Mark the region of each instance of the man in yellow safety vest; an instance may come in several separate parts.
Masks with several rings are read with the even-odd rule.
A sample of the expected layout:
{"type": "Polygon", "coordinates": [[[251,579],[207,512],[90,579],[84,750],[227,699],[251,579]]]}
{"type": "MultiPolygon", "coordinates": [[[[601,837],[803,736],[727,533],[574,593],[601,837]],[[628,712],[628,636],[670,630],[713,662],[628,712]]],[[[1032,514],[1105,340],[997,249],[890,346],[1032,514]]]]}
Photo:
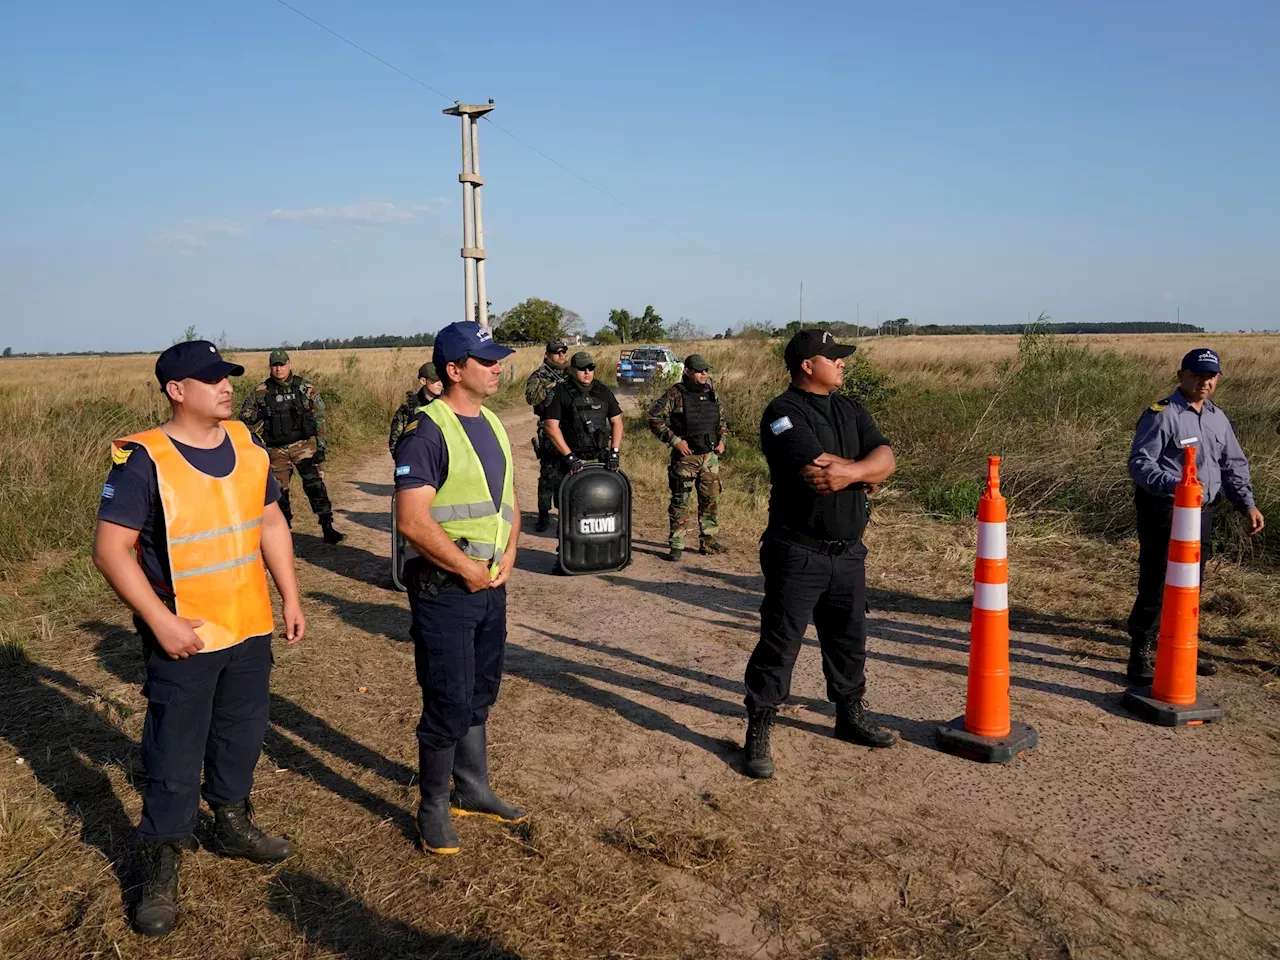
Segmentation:
{"type": "Polygon", "coordinates": [[[423,849],[436,854],[457,854],[460,842],[449,815],[479,815],[514,824],[528,819],[526,812],[497,798],[490,786],[487,770],[485,723],[499,690],[506,646],[506,583],[514,566],[520,526],[513,486],[513,461],[508,437],[499,419],[482,404],[499,389],[503,359],[512,353],[476,322],[458,322],[441,329],[434,343],[433,362],[445,389],[439,399],[421,408],[400,439],[396,452],[396,514],[399,531],[420,555],[405,564],[405,581],[410,603],[417,678],[423,692],[423,711],[417,728],[421,798],[416,819],[423,849]]]}

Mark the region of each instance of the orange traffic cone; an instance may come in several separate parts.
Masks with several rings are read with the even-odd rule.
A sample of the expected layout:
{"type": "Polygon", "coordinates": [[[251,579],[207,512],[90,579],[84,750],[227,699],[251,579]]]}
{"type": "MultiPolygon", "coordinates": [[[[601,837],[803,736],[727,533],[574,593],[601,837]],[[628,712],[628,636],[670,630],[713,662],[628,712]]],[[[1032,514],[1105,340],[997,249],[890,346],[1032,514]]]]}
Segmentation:
{"type": "Polygon", "coordinates": [[[1008,573],[1006,519],[1006,502],[999,492],[999,456],[988,457],[987,487],[978,509],[978,547],[975,568],[969,666],[965,715],[938,728],[941,749],[981,762],[1008,762],[1037,743],[1038,736],[1033,727],[1010,720],[1008,573]]]}
{"type": "Polygon", "coordinates": [[[1124,698],[1126,707],[1147,721],[1166,726],[1196,725],[1223,718],[1223,709],[1219,704],[1198,698],[1196,690],[1200,582],[1202,489],[1197,477],[1194,446],[1183,447],[1183,476],[1175,491],[1174,513],[1167,563],[1154,677],[1152,686],[1127,689],[1124,698]]]}

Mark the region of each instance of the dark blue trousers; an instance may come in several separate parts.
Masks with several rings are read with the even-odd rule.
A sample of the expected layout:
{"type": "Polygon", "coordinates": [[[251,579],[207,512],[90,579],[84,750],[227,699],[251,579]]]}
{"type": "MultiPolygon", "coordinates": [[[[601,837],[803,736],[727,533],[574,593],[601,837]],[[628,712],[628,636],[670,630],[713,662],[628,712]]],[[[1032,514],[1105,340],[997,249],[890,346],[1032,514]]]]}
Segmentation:
{"type": "Polygon", "coordinates": [[[256,637],[224,650],[194,655],[184,660],[171,659],[144,633],[147,677],[143,692],[149,702],[140,746],[146,778],[139,835],[146,842],[179,841],[191,835],[196,822],[201,794],[211,806],[238,803],[248,798],[268,724],[269,710],[269,682],[272,663],[271,636],[256,637]]]}
{"type": "Polygon", "coordinates": [[[416,674],[423,693],[423,710],[416,734],[421,745],[432,750],[448,749],[462,739],[470,727],[484,724],[498,693],[505,662],[506,632],[506,586],[470,593],[453,584],[445,585],[435,597],[422,588],[420,578],[407,571],[407,585],[412,617],[411,636],[414,642],[416,674]]]}

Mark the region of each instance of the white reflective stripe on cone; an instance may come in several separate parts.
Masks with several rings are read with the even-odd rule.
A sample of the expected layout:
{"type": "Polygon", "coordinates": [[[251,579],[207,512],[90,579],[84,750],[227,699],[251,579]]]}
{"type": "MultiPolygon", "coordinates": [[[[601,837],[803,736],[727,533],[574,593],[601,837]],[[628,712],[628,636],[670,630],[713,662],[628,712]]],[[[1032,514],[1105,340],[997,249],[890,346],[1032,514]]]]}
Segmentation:
{"type": "Polygon", "coordinates": [[[974,607],[978,609],[996,611],[1006,610],[1008,606],[1008,583],[990,584],[974,581],[974,607]]]}
{"type": "Polygon", "coordinates": [[[1187,542],[1199,542],[1201,538],[1201,513],[1199,508],[1174,507],[1171,539],[1187,542]]]}
{"type": "Polygon", "coordinates": [[[1006,523],[978,522],[978,534],[977,557],[984,559],[1007,559],[1007,549],[1006,523]]]}
{"type": "Polygon", "coordinates": [[[1200,586],[1200,565],[1196,563],[1188,563],[1168,561],[1166,571],[1166,585],[1170,586],[1188,588],[1200,586]]]}

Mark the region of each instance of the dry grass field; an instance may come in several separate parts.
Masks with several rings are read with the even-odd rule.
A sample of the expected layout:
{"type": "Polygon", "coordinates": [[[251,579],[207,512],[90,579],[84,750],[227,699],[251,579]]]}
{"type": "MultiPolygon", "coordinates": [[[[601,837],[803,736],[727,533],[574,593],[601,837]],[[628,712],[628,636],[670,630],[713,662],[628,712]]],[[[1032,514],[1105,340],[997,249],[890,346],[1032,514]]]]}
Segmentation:
{"type": "MultiPolygon", "coordinates": [[[[763,405],[783,382],[775,344],[738,340],[681,346],[709,356],[732,423],[721,518],[733,553],[674,566],[659,561],[665,527],[665,453],[631,413],[623,462],[636,487],[636,563],[614,576],[551,578],[551,540],[526,532],[512,585],[507,679],[491,725],[495,783],[536,815],[527,830],[463,823],[460,857],[428,859],[410,845],[416,791],[412,729],[420,709],[404,597],[387,588],[390,475],[384,429],[428,350],[294,353],[295,369],[315,379],[329,403],[335,451],[325,469],[347,544],[325,547],[308,515],[294,531],[309,632],[303,645],[276,648],[272,720],[253,795],[262,823],[292,838],[299,854],[270,870],[197,852],[184,859],[181,926],[165,943],[142,941],[127,930],[138,878],[131,833],[139,811],[140,660],[127,616],[88,562],[87,547],[111,438],[161,419],[150,356],[0,361],[0,957],[11,958],[722,958],[1259,958],[1280,956],[1280,713],[1277,549],[1280,533],[1280,336],[1148,337],[912,337],[864,341],[851,371],[899,455],[900,475],[877,496],[869,537],[871,605],[870,707],[904,742],[875,755],[834,742],[815,651],[806,649],[777,735],[778,779],[756,784],[737,773],[742,668],[753,641],[760,583],[753,555],[769,490],[753,437],[763,405]],[[1137,573],[1123,457],[1139,411],[1170,391],[1178,358],[1203,341],[1220,350],[1227,373],[1217,398],[1237,423],[1272,529],[1250,544],[1227,522],[1205,583],[1202,650],[1224,669],[1204,687],[1226,704],[1227,722],[1196,730],[1162,731],[1133,722],[1120,707],[1123,629],[1137,573]],[[1010,767],[984,768],[935,751],[932,725],[962,711],[976,485],[989,453],[1003,455],[1010,524],[1014,713],[1040,730],[1040,747],[1010,767]]],[[[498,402],[518,455],[518,496],[533,500],[532,419],[517,396],[540,351],[521,350],[498,402]]],[[[251,376],[265,375],[266,354],[238,354],[251,376]]],[[[593,351],[610,375],[619,348],[593,351]]]]}

